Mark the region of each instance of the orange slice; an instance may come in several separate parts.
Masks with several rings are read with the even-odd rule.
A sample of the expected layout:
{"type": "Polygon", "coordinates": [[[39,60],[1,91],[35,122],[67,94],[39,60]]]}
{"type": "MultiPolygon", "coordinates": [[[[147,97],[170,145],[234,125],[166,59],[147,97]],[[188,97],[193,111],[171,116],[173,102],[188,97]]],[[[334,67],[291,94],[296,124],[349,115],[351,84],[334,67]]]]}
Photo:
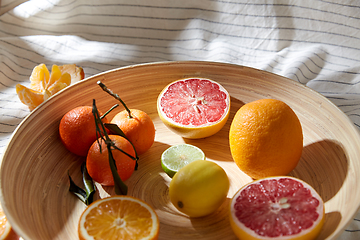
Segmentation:
{"type": "Polygon", "coordinates": [[[118,195],[98,200],[89,205],[82,214],[79,221],[78,231],[80,240],[91,240],[95,239],[100,240],[116,239],[139,240],[153,240],[158,238],[159,232],[159,222],[158,217],[153,208],[143,201],[134,197],[118,195]]]}
{"type": "Polygon", "coordinates": [[[0,208],[0,239],[3,240],[15,240],[19,239],[19,236],[15,233],[7,219],[4,212],[3,211],[1,207],[0,208]]]}
{"type": "Polygon", "coordinates": [[[157,108],[160,118],[168,128],[182,137],[191,139],[204,138],[212,135],[218,132],[225,124],[229,116],[230,102],[230,95],[223,86],[213,80],[200,78],[190,78],[175,81],[164,88],[158,97],[157,104],[157,108]]]}
{"type": "Polygon", "coordinates": [[[54,65],[52,66],[51,75],[45,64],[40,64],[34,68],[30,77],[30,89],[20,84],[16,84],[16,91],[21,102],[28,106],[31,111],[43,102],[56,93],[62,89],[68,86],[73,82],[81,80],[84,78],[84,74],[83,69],[78,67],[74,64],[70,64],[61,66],[54,65]]]}
{"type": "Polygon", "coordinates": [[[308,184],[300,179],[285,176],[283,177],[270,177],[254,181],[241,188],[233,197],[230,204],[230,222],[235,234],[241,239],[263,240],[267,239],[290,240],[311,240],[316,238],[319,234],[324,223],[325,217],[324,205],[323,201],[317,192],[308,184]]]}

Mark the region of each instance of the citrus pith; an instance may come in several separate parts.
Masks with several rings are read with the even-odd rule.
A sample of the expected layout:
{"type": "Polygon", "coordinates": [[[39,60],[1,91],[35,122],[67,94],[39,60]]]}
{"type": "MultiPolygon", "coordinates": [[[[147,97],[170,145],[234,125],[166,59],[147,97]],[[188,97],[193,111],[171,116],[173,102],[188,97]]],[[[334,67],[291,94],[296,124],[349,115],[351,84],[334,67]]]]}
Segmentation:
{"type": "Polygon", "coordinates": [[[218,132],[225,124],[229,116],[230,102],[230,96],[224,87],[212,80],[201,78],[190,78],[188,79],[182,79],[171,83],[162,90],[158,97],[157,104],[158,113],[161,119],[167,127],[177,134],[185,138],[195,139],[208,137],[218,132]]]}
{"type": "Polygon", "coordinates": [[[158,238],[159,232],[159,222],[158,217],[154,209],[147,203],[137,198],[129,196],[114,196],[98,200],[89,205],[82,214],[79,221],[78,231],[80,240],[91,240],[95,239],[100,240],[120,239],[135,240],[154,240],[158,238]]]}
{"type": "Polygon", "coordinates": [[[281,177],[272,177],[256,180],[242,187],[233,197],[230,204],[230,212],[229,216],[232,229],[239,239],[263,240],[268,239],[291,240],[308,240],[315,239],[320,232],[324,223],[325,215],[324,204],[318,193],[308,184],[302,180],[291,177],[279,176],[281,177]]]}
{"type": "Polygon", "coordinates": [[[16,84],[16,91],[18,96],[22,103],[28,106],[31,111],[57,92],[75,82],[84,79],[84,72],[82,68],[78,67],[74,64],[69,64],[60,66],[54,65],[52,67],[51,74],[44,63],[39,65],[35,66],[30,77],[30,86],[29,88],[20,84],[16,84]]]}
{"type": "Polygon", "coordinates": [[[245,104],[236,113],[231,124],[229,135],[229,140],[232,157],[239,168],[248,175],[255,179],[271,176],[286,175],[292,171],[297,165],[302,153],[303,145],[303,136],[301,124],[295,112],[285,103],[279,100],[271,99],[262,99],[245,104]]]}

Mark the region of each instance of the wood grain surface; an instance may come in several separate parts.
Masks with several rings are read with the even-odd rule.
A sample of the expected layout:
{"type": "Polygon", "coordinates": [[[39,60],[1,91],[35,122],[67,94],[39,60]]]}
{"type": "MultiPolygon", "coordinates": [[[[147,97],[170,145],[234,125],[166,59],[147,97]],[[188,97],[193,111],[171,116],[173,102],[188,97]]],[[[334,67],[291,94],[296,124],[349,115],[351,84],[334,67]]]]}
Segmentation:
{"type": "MultiPolygon", "coordinates": [[[[347,116],[323,96],[296,82],[274,74],[242,66],[210,62],[164,62],[124,67],[93,76],[68,88],[51,98],[30,114],[15,131],[3,156],[0,175],[1,202],[9,220],[17,232],[26,239],[77,239],[77,226],[80,215],[85,208],[84,204],[68,191],[69,186],[68,171],[77,184],[81,185],[80,164],[85,160],[68,152],[61,143],[58,134],[58,125],[61,118],[66,112],[80,105],[92,105],[92,99],[96,99],[97,106],[103,113],[118,102],[100,89],[96,82],[100,80],[121,97],[130,108],[136,108],[147,112],[154,122],[156,129],[155,142],[149,151],[139,157],[139,169],[126,182],[129,188],[129,194],[144,200],[156,210],[160,220],[160,239],[236,239],[230,227],[228,217],[228,206],[230,199],[239,188],[252,180],[237,168],[231,157],[228,140],[228,132],[235,113],[244,103],[263,98],[274,98],[286,102],[297,114],[302,124],[304,135],[304,150],[299,164],[290,175],[300,178],[314,187],[324,200],[326,213],[325,225],[318,239],[334,239],[339,236],[358,211],[360,202],[360,191],[356,191],[360,178],[360,142],[359,133],[347,116]],[[205,139],[189,140],[181,138],[165,127],[157,115],[156,102],[159,93],[169,82],[188,77],[204,77],[217,81],[227,89],[231,96],[231,110],[229,120],[221,131],[214,135],[205,139]],[[162,171],[160,160],[161,153],[170,146],[185,142],[198,146],[203,150],[208,160],[216,162],[225,169],[231,184],[226,202],[214,213],[206,217],[191,219],[177,211],[169,201],[168,188],[171,179],[162,171]]],[[[97,197],[104,197],[115,194],[111,187],[103,188],[99,185],[97,197]]],[[[123,108],[118,108],[110,114],[109,119],[123,108]]]]}

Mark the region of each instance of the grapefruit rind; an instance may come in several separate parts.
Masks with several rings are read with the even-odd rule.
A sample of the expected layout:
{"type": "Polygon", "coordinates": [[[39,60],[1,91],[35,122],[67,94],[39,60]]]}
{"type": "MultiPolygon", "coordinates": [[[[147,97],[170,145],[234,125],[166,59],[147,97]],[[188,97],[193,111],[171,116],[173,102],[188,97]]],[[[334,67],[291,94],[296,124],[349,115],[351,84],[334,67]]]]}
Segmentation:
{"type": "Polygon", "coordinates": [[[184,81],[189,80],[195,78],[187,78],[185,79],[181,79],[173,82],[167,85],[161,92],[158,97],[157,102],[157,106],[158,114],[163,123],[172,131],[177,134],[185,138],[192,139],[196,139],[205,138],[213,135],[220,131],[228,120],[230,112],[230,96],[226,89],[221,85],[217,82],[210,79],[202,78],[197,78],[197,79],[209,81],[218,85],[220,90],[225,93],[227,97],[226,100],[226,104],[227,106],[223,114],[220,119],[215,122],[209,123],[202,125],[198,126],[190,125],[184,125],[176,122],[170,118],[166,116],[162,109],[160,105],[161,100],[164,94],[172,84],[174,84],[180,81],[184,81]]]}
{"type": "Polygon", "coordinates": [[[269,177],[255,180],[245,185],[238,190],[233,197],[230,202],[229,208],[230,212],[229,216],[230,222],[231,227],[236,236],[240,239],[257,240],[268,240],[275,239],[274,237],[264,237],[257,234],[252,230],[248,228],[241,222],[236,218],[235,213],[234,206],[236,202],[235,200],[244,189],[250,185],[256,183],[260,182],[267,179],[273,179],[288,178],[293,179],[303,184],[303,186],[311,191],[311,195],[320,201],[320,203],[317,209],[319,216],[315,222],[314,220],[312,227],[301,231],[298,235],[292,235],[276,237],[276,239],[280,240],[311,240],[315,239],[320,233],[324,224],[325,218],[325,210],[323,201],[319,194],[307,183],[299,179],[293,177],[285,176],[279,176],[277,177],[269,177]]]}

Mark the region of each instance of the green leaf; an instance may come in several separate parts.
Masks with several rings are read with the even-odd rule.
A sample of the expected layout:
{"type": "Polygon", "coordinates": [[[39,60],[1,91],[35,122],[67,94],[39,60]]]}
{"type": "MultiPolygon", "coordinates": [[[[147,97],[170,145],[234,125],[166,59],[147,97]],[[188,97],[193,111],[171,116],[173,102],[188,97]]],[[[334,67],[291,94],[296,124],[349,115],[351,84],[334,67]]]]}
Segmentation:
{"type": "Polygon", "coordinates": [[[116,163],[114,158],[113,158],[111,146],[109,145],[107,145],[109,158],[109,163],[110,167],[113,177],[114,181],[114,185],[115,193],[119,195],[127,195],[127,193],[128,187],[124,184],[119,175],[117,171],[116,163]]]}
{"type": "Polygon", "coordinates": [[[68,172],[69,181],[70,179],[70,184],[69,191],[73,193],[75,195],[82,201],[86,204],[86,192],[81,188],[76,185],[73,181],[69,173],[68,172]]]}
{"type": "Polygon", "coordinates": [[[83,163],[82,166],[82,171],[83,181],[85,188],[85,190],[76,185],[68,172],[68,176],[70,181],[70,185],[69,190],[71,192],[75,195],[83,202],[87,205],[91,204],[93,201],[93,197],[96,190],[92,179],[88,174],[85,163],[83,163]]]}
{"type": "Polygon", "coordinates": [[[82,167],[83,183],[84,183],[86,195],[85,203],[88,205],[92,203],[93,201],[93,197],[96,191],[94,183],[92,179],[88,173],[85,162],[84,164],[83,162],[82,167]]]}
{"type": "MultiPolygon", "coordinates": [[[[99,113],[96,106],[96,102],[94,98],[93,101],[93,114],[95,119],[97,135],[98,133],[105,142],[108,150],[109,160],[110,167],[114,181],[115,193],[119,195],[126,195],[127,193],[127,187],[123,182],[118,174],[116,164],[112,154],[112,148],[119,150],[129,156],[132,156],[125,152],[121,149],[116,147],[109,137],[107,133],[103,122],[101,121],[99,113]],[[101,130],[99,127],[100,124],[101,130]]],[[[99,146],[101,146],[102,145],[98,142],[99,146]]]]}
{"type": "MultiPolygon", "coordinates": [[[[118,126],[118,125],[110,123],[104,123],[104,126],[108,129],[113,133],[121,136],[130,142],[134,150],[135,154],[135,158],[129,154],[127,154],[126,152],[122,152],[124,153],[134,160],[138,161],[139,158],[136,150],[132,142],[128,139],[124,133],[118,126]]],[[[136,162],[135,170],[137,170],[138,164],[138,162],[136,162]]]]}

